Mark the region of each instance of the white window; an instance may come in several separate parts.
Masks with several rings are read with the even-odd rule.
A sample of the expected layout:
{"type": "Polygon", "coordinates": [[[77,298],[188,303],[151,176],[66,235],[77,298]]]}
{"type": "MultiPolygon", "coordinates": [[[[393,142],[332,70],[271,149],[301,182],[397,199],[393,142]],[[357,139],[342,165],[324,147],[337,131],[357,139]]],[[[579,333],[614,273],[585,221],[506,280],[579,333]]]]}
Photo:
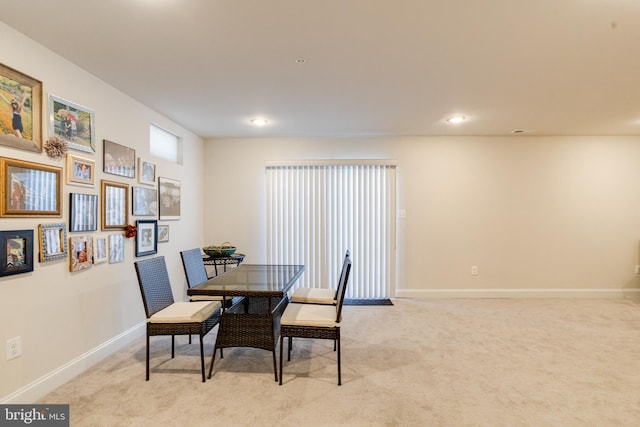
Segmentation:
{"type": "Polygon", "coordinates": [[[181,138],[163,129],[152,124],[150,124],[150,151],[152,155],[172,161],[178,164],[182,164],[182,143],[181,138]]]}

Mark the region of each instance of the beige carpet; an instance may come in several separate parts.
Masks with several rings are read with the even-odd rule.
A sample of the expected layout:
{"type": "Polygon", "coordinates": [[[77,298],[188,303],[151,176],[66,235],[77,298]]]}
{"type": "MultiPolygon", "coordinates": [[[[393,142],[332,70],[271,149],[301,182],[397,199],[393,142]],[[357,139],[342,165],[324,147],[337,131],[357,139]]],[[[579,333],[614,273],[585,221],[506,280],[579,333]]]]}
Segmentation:
{"type": "MultiPolygon", "coordinates": [[[[640,301],[627,299],[459,299],[451,300],[394,300],[394,306],[346,306],[343,330],[343,386],[337,387],[336,358],[329,341],[297,340],[291,363],[285,362],[283,386],[274,382],[270,352],[250,349],[227,349],[223,361],[217,359],[212,380],[201,383],[197,344],[186,345],[186,338],[178,338],[177,359],[170,360],[169,339],[160,336],[152,340],[152,369],[150,382],[144,381],[144,339],[126,351],[119,352],[42,399],[40,403],[70,403],[71,426],[453,426],[640,426],[640,301]]],[[[206,339],[206,353],[210,358],[216,329],[206,339]]]]}

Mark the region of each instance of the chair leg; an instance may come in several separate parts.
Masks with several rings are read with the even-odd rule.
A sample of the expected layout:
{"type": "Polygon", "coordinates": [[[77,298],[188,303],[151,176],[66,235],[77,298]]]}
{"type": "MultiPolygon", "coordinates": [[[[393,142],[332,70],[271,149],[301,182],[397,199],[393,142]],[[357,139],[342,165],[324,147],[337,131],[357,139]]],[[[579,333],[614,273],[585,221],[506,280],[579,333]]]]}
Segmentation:
{"type": "Polygon", "coordinates": [[[336,351],[337,342],[338,341],[334,340],[334,349],[332,350],[336,351]]]}
{"type": "Polygon", "coordinates": [[[172,335],[171,342],[171,358],[174,358],[175,356],[175,337],[176,336],[172,335]]]}
{"type": "Polygon", "coordinates": [[[282,335],[280,338],[280,370],[279,385],[282,385],[283,369],[283,354],[284,338],[282,335]]]}
{"type": "Polygon", "coordinates": [[[288,336],[288,361],[292,360],[291,359],[292,340],[292,339],[291,335],[289,338],[288,336]]]}
{"type": "Polygon", "coordinates": [[[214,351],[213,351],[211,363],[209,371],[208,378],[211,379],[212,375],[213,365],[214,365],[216,350],[217,350],[214,346],[214,351]]]}
{"type": "Polygon", "coordinates": [[[189,335],[189,339],[188,343],[191,344],[192,342],[192,337],[190,333],[189,335]]]}
{"type": "MultiPolygon", "coordinates": [[[[203,339],[204,335],[200,333],[200,348],[201,362],[202,382],[205,382],[205,371],[204,352],[203,339]]],[[[215,349],[214,352],[215,354],[215,349]]]]}
{"type": "Polygon", "coordinates": [[[150,350],[149,352],[150,340],[149,336],[147,333],[146,342],[146,381],[149,381],[150,368],[149,366],[150,362],[149,359],[150,357],[149,356],[150,350]]]}
{"type": "Polygon", "coordinates": [[[337,345],[337,355],[338,373],[338,384],[340,387],[341,383],[341,363],[340,338],[339,335],[336,341],[337,345]]]}
{"type": "Polygon", "coordinates": [[[275,379],[276,383],[278,380],[278,375],[276,357],[276,349],[274,348],[272,352],[273,358],[273,363],[275,379]]]}

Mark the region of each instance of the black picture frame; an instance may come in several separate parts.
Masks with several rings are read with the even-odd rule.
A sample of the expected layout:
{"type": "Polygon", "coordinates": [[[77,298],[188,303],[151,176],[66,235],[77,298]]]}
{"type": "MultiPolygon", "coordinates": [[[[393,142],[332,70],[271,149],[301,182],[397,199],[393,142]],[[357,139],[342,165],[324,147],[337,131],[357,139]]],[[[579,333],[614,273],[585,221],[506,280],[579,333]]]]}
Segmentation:
{"type": "Polygon", "coordinates": [[[79,232],[96,231],[98,227],[98,195],[79,193],[70,193],[69,218],[69,232],[79,232]]]}
{"type": "Polygon", "coordinates": [[[155,254],[157,253],[158,238],[157,227],[157,220],[137,220],[136,223],[137,230],[135,256],[140,257],[155,254]]]}
{"type": "Polygon", "coordinates": [[[0,231],[0,276],[7,276],[25,273],[33,271],[33,244],[34,234],[33,230],[12,230],[10,231],[0,231]]]}

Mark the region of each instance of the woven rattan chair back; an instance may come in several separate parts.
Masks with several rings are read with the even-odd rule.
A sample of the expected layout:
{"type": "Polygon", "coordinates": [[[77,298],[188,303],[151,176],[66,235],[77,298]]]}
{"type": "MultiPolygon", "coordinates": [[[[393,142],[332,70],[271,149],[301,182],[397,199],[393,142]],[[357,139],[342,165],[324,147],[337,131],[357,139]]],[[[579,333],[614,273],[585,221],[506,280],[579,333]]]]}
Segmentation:
{"type": "Polygon", "coordinates": [[[338,323],[341,322],[341,317],[342,309],[345,297],[347,284],[350,274],[352,263],[350,257],[349,251],[347,251],[343,265],[337,292],[336,322],[338,323]]]}
{"type": "Polygon", "coordinates": [[[202,256],[199,248],[192,249],[180,252],[187,281],[188,287],[190,288],[198,285],[208,280],[206,268],[203,262],[202,256]]]}
{"type": "Polygon", "coordinates": [[[339,286],[342,281],[343,277],[345,273],[345,267],[346,263],[350,258],[350,251],[346,250],[345,256],[343,262],[342,268],[341,269],[341,273],[339,277],[338,284],[338,288],[337,286],[336,291],[334,299],[338,301],[340,294],[339,296],[340,290],[340,286],[339,286]]]}
{"type": "Polygon", "coordinates": [[[138,261],[134,263],[145,309],[147,318],[151,317],[152,315],[174,303],[174,299],[167,270],[164,256],[159,256],[154,258],[138,261]]]}

